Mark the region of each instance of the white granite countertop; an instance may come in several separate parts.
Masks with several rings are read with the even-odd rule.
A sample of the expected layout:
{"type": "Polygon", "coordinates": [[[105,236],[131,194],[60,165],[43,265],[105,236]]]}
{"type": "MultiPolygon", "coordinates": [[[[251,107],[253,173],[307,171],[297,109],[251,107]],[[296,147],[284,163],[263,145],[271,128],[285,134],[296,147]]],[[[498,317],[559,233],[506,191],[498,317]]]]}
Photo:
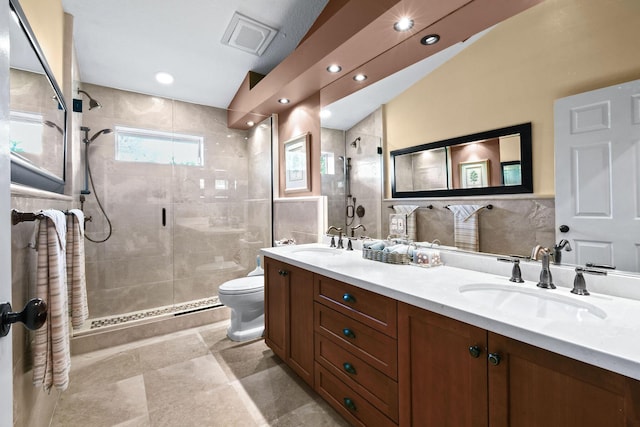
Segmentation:
{"type": "MultiPolygon", "coordinates": [[[[394,265],[363,259],[361,252],[330,249],[322,243],[261,249],[262,255],[365,289],[542,348],[640,380],[640,301],[633,299],[593,292],[588,296],[578,296],[570,293],[567,287],[550,290],[536,288],[536,282],[527,280],[524,284],[515,284],[508,281],[509,275],[501,275],[448,266],[425,268],[409,265],[394,265]],[[504,291],[497,293],[487,288],[492,287],[504,291]],[[510,300],[505,306],[505,290],[510,300]],[[539,300],[538,295],[546,297],[539,300]]],[[[505,263],[508,272],[511,267],[505,263]]],[[[584,276],[589,283],[590,276],[584,276]]]]}

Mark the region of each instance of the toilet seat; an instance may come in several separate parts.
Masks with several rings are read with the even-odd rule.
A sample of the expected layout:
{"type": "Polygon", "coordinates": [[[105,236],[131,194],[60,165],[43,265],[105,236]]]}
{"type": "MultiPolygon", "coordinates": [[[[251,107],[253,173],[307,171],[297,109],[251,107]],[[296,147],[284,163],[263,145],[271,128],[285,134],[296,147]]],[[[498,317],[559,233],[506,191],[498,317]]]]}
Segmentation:
{"type": "Polygon", "coordinates": [[[240,295],[258,292],[264,290],[264,276],[250,276],[231,280],[222,284],[219,288],[218,293],[226,295],[240,295]]]}

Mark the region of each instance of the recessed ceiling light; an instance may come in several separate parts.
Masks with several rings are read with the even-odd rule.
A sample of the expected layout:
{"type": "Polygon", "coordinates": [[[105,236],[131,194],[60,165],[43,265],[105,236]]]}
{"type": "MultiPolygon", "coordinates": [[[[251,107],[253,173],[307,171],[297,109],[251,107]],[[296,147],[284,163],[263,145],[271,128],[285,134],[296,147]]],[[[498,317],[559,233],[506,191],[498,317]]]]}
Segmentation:
{"type": "Polygon", "coordinates": [[[255,124],[255,122],[251,121],[247,121],[246,124],[250,127],[254,126],[255,124]]]}
{"type": "Polygon", "coordinates": [[[341,71],[342,69],[342,67],[336,64],[333,64],[328,67],[327,66],[327,71],[331,73],[337,73],[341,71]]]}
{"type": "Polygon", "coordinates": [[[403,17],[398,21],[394,24],[394,30],[401,32],[406,31],[410,29],[414,26],[414,21],[407,17],[403,17]]]}
{"type": "Polygon", "coordinates": [[[437,34],[431,34],[424,36],[421,40],[421,44],[426,45],[432,45],[436,43],[440,40],[440,36],[437,34]]]}
{"type": "Polygon", "coordinates": [[[326,109],[322,109],[320,112],[320,117],[324,119],[331,117],[332,114],[330,110],[326,109]]]}
{"type": "Polygon", "coordinates": [[[367,76],[363,74],[358,74],[354,76],[353,79],[358,82],[361,82],[367,79],[367,76]]]}
{"type": "Polygon", "coordinates": [[[171,84],[174,82],[174,78],[171,74],[164,72],[157,72],[155,76],[156,79],[159,83],[167,85],[171,84]]]}
{"type": "Polygon", "coordinates": [[[282,104],[286,104],[290,103],[290,100],[287,98],[281,98],[277,101],[282,104]]]}

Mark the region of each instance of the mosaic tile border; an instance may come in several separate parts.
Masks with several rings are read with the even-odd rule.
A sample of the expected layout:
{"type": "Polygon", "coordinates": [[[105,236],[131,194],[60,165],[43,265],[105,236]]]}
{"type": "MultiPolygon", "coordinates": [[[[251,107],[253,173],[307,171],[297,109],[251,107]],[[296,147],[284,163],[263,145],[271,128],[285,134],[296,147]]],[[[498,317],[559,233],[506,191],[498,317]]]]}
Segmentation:
{"type": "Polygon", "coordinates": [[[167,314],[177,314],[201,309],[212,308],[222,306],[218,297],[215,297],[192,301],[171,306],[164,307],[143,311],[98,319],[91,321],[90,330],[96,329],[102,327],[122,324],[133,321],[150,318],[167,314]]]}

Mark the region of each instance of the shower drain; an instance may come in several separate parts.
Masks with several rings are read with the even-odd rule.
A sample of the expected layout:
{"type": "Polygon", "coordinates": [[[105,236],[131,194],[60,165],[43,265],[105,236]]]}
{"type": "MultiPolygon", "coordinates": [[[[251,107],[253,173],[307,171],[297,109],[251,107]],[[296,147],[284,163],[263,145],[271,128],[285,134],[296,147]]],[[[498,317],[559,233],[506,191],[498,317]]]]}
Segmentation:
{"type": "Polygon", "coordinates": [[[138,312],[114,316],[98,319],[91,321],[90,329],[96,329],[102,327],[121,324],[133,321],[150,318],[167,314],[174,314],[196,310],[200,309],[217,307],[222,305],[217,297],[216,297],[192,301],[171,306],[159,308],[138,312]]]}

